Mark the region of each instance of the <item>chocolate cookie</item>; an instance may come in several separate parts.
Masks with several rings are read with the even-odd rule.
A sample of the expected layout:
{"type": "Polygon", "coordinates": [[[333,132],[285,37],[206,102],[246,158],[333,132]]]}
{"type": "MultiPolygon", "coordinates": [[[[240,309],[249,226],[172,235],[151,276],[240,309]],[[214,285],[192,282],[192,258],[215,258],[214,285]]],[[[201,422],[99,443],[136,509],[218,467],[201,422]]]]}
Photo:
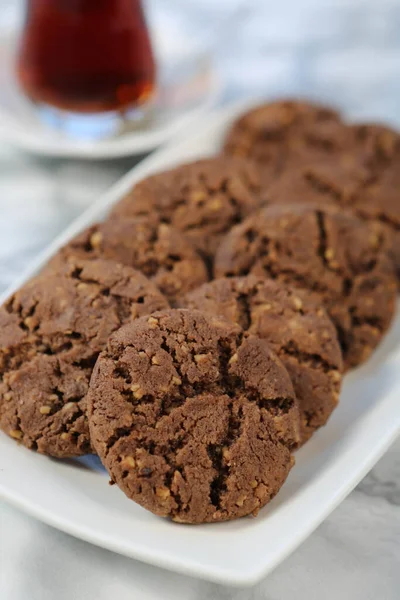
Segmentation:
{"type": "Polygon", "coordinates": [[[399,199],[400,181],[400,170],[389,168],[381,176],[376,178],[364,191],[358,194],[353,203],[351,209],[361,218],[367,220],[381,223],[386,228],[390,235],[389,240],[391,255],[393,259],[397,273],[398,282],[400,283],[400,203],[399,199]]]}
{"type": "Polygon", "coordinates": [[[243,115],[234,123],[225,140],[224,151],[230,155],[251,159],[258,165],[263,185],[268,185],[280,174],[296,166],[321,159],[331,158],[342,151],[343,147],[347,147],[349,134],[348,129],[340,120],[339,114],[331,109],[320,105],[303,102],[289,101],[279,101],[259,106],[243,115]]]}
{"type": "Polygon", "coordinates": [[[171,226],[159,222],[158,218],[146,217],[131,218],[114,218],[88,228],[61,250],[58,256],[52,262],[52,266],[60,260],[64,260],[69,256],[78,256],[87,258],[98,257],[115,260],[123,264],[128,265],[140,271],[154,282],[171,303],[175,303],[177,296],[185,293],[196,287],[208,279],[207,269],[203,261],[185,237],[171,226]]]}
{"type": "Polygon", "coordinates": [[[167,302],[155,286],[140,273],[111,261],[98,260],[90,261],[78,261],[60,267],[60,271],[33,279],[12,296],[0,309],[0,426],[3,431],[29,448],[57,457],[77,456],[91,451],[86,411],[86,395],[92,370],[99,353],[105,346],[111,332],[135,318],[168,306],[167,302]]]}
{"type": "Polygon", "coordinates": [[[350,209],[356,196],[360,190],[364,189],[369,185],[371,178],[367,170],[360,167],[349,167],[333,162],[312,163],[284,173],[271,184],[262,194],[262,204],[266,206],[273,204],[283,205],[288,204],[313,204],[317,206],[324,205],[350,209]]]}
{"type": "Polygon", "coordinates": [[[354,155],[356,155],[360,164],[368,168],[369,172],[378,176],[388,169],[390,169],[399,174],[400,166],[400,133],[384,125],[376,124],[357,124],[348,128],[352,136],[350,148],[354,155]]]}
{"type": "Polygon", "coordinates": [[[284,367],[265,341],[252,336],[244,340],[241,328],[197,311],[172,310],[159,312],[122,328],[111,336],[107,349],[99,358],[92,377],[88,399],[90,429],[94,445],[112,478],[129,497],[157,515],[170,517],[177,522],[196,523],[227,520],[255,513],[277,493],[286,478],[293,463],[288,446],[298,439],[298,411],[292,385],[284,367]]]}
{"type": "Polygon", "coordinates": [[[399,193],[400,175],[397,183],[392,169],[382,172],[380,176],[372,174],[370,169],[366,167],[333,163],[312,164],[285,174],[272,183],[262,196],[263,205],[280,204],[300,204],[329,205],[339,207],[350,211],[363,220],[379,223],[387,230],[387,247],[394,261],[399,281],[400,281],[400,208],[399,193]]]}
{"type": "Polygon", "coordinates": [[[216,157],[183,165],[171,170],[148,177],[136,185],[130,193],[117,204],[112,214],[125,217],[156,214],[166,223],[170,224],[185,234],[195,247],[205,257],[213,256],[221,238],[233,225],[238,223],[260,205],[258,195],[260,184],[257,170],[249,163],[241,159],[226,157],[216,157]]]}
{"type": "Polygon", "coordinates": [[[400,204],[399,200],[400,178],[400,133],[386,126],[374,124],[360,124],[352,127],[355,151],[369,171],[373,177],[370,185],[359,193],[354,203],[354,209],[361,218],[378,220],[387,226],[392,234],[392,253],[397,271],[398,278],[400,282],[400,204]]]}
{"type": "Polygon", "coordinates": [[[296,287],[310,290],[315,298],[325,306],[336,327],[346,368],[354,367],[367,359],[388,328],[394,313],[396,294],[396,283],[392,262],[384,249],[385,241],[382,230],[371,223],[364,222],[350,214],[321,207],[302,205],[269,206],[251,216],[242,224],[235,227],[225,238],[216,254],[215,265],[215,277],[253,274],[278,280],[296,287]]]}
{"type": "Polygon", "coordinates": [[[285,366],[291,378],[296,395],[299,402],[301,422],[301,443],[306,442],[317,429],[325,424],[338,402],[343,364],[335,327],[323,308],[312,300],[309,292],[290,288],[276,281],[250,275],[245,277],[222,278],[206,284],[188,294],[184,300],[184,306],[220,316],[241,326],[243,330],[266,340],[285,366]]]}

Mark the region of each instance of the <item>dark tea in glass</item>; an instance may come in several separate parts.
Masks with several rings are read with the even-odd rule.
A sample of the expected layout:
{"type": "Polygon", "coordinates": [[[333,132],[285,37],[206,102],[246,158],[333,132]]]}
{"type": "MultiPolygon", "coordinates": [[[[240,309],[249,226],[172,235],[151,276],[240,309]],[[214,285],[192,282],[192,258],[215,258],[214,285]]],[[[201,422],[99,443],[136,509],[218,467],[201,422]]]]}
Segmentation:
{"type": "Polygon", "coordinates": [[[21,39],[17,62],[17,76],[24,92],[34,103],[70,113],[95,114],[111,112],[122,113],[146,106],[155,93],[155,62],[141,0],[28,0],[25,24],[21,39]]]}

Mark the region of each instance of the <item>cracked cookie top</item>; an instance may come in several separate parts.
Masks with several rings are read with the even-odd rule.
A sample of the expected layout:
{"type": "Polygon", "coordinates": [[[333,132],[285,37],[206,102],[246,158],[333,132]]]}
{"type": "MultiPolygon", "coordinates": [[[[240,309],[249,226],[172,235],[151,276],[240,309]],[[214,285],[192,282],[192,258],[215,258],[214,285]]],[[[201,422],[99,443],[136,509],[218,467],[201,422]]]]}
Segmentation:
{"type": "Polygon", "coordinates": [[[350,214],[321,206],[295,205],[269,206],[249,217],[244,223],[233,228],[223,241],[216,255],[214,268],[216,277],[228,277],[252,274],[277,280],[295,287],[308,289],[316,300],[323,304],[335,324],[344,359],[345,367],[353,367],[367,359],[388,328],[394,313],[396,294],[396,281],[392,262],[387,253],[382,229],[371,223],[367,223],[350,214]]]}
{"type": "Polygon", "coordinates": [[[189,242],[181,233],[165,223],[161,223],[158,218],[149,216],[133,218],[113,218],[88,228],[67,244],[51,262],[49,268],[71,257],[96,258],[111,259],[132,267],[140,271],[154,283],[173,305],[178,296],[187,292],[208,280],[207,269],[202,259],[189,242]]]}
{"type": "Polygon", "coordinates": [[[291,468],[292,462],[289,446],[298,439],[298,412],[292,385],[284,367],[265,341],[252,336],[244,338],[241,328],[215,317],[196,311],[177,309],[152,314],[122,328],[111,336],[107,348],[100,356],[93,373],[88,396],[89,423],[93,444],[112,478],[128,496],[155,514],[172,517],[177,522],[198,523],[225,520],[255,513],[277,493],[291,468]]]}
{"type": "Polygon", "coordinates": [[[222,278],[206,284],[188,294],[184,300],[183,306],[221,316],[233,323],[240,325],[244,331],[265,339],[284,364],[291,378],[299,404],[301,423],[301,444],[308,440],[314,431],[326,423],[338,401],[341,381],[342,357],[334,325],[323,308],[312,300],[309,292],[288,287],[279,282],[250,275],[245,277],[222,278]]]}
{"type": "Polygon", "coordinates": [[[140,273],[112,261],[96,260],[90,261],[77,260],[59,264],[59,270],[33,279],[13,295],[0,309],[0,426],[2,430],[31,449],[57,457],[75,456],[91,452],[86,412],[86,395],[92,370],[99,353],[105,346],[110,334],[125,323],[169,305],[157,288],[140,273]]]}
{"type": "Polygon", "coordinates": [[[260,105],[241,116],[232,126],[225,139],[224,151],[229,155],[251,159],[258,167],[263,186],[269,184],[281,173],[296,165],[322,159],[329,159],[339,154],[348,146],[350,134],[346,125],[342,123],[337,112],[327,107],[306,102],[286,100],[260,105]]]}
{"type": "Polygon", "coordinates": [[[260,184],[257,170],[248,162],[242,159],[222,156],[210,159],[205,159],[183,165],[171,170],[153,175],[136,184],[132,191],[116,205],[111,215],[123,217],[157,214],[163,222],[173,225],[177,229],[184,233],[198,251],[207,258],[213,255],[223,234],[249,214],[260,205],[258,195],[260,184]]]}
{"type": "Polygon", "coordinates": [[[365,189],[371,181],[371,177],[367,169],[361,167],[347,166],[331,162],[317,162],[300,167],[282,175],[265,190],[262,195],[262,203],[267,206],[273,204],[307,204],[340,206],[342,208],[350,208],[361,189],[365,189]]]}
{"type": "Polygon", "coordinates": [[[372,221],[381,225],[386,233],[386,242],[387,248],[393,259],[398,276],[400,281],[400,203],[398,199],[398,189],[400,182],[398,171],[391,168],[374,175],[368,167],[341,164],[334,162],[327,162],[307,165],[284,174],[271,184],[263,194],[262,201],[263,205],[282,204],[302,204],[329,205],[350,211],[363,220],[372,221]]]}
{"type": "Polygon", "coordinates": [[[348,127],[351,134],[351,151],[358,156],[359,163],[367,167],[371,174],[381,174],[388,169],[392,169],[398,172],[400,164],[400,136],[399,132],[384,125],[376,123],[360,123],[348,127]]]}

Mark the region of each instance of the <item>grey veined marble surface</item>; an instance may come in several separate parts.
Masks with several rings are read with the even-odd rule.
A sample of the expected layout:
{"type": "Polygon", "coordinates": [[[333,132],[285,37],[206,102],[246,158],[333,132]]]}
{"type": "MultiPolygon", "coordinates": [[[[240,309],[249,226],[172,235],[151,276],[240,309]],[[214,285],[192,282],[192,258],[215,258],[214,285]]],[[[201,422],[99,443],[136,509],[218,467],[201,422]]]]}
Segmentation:
{"type": "MultiPolygon", "coordinates": [[[[299,549],[264,581],[253,589],[239,590],[205,583],[159,570],[118,556],[74,539],[39,523],[0,502],[0,600],[133,600],[229,600],[376,600],[400,600],[400,444],[399,440],[355,490],[299,549]]],[[[356,118],[385,120],[400,126],[400,0],[248,0],[242,17],[214,48],[218,67],[225,84],[224,101],[246,95],[274,95],[299,93],[336,103],[356,118]]],[[[0,289],[4,290],[36,254],[76,216],[134,164],[134,160],[99,163],[36,159],[0,143],[0,289]]],[[[171,5],[185,9],[185,28],[189,23],[195,30],[220,17],[229,7],[232,0],[194,0],[152,3],[151,9],[171,19],[171,5]]],[[[0,15],[11,22],[18,7],[18,0],[0,0],[0,15]]]]}

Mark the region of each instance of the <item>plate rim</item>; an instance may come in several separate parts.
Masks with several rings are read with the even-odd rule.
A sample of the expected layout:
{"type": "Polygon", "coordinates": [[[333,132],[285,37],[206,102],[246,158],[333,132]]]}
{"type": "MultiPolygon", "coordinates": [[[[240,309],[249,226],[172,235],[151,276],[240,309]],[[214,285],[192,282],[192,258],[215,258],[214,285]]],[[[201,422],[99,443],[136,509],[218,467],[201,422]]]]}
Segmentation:
{"type": "Polygon", "coordinates": [[[37,503],[24,499],[19,493],[11,492],[0,483],[0,497],[16,508],[45,524],[74,537],[96,546],[123,556],[173,572],[219,584],[237,587],[250,587],[257,584],[295,551],[341,503],[385,453],[400,433],[400,420],[393,426],[389,435],[382,440],[378,451],[372,452],[365,461],[360,471],[343,485],[333,502],[303,529],[302,533],[293,538],[292,544],[286,546],[277,553],[274,559],[265,564],[260,563],[253,568],[245,568],[242,572],[218,566],[204,568],[190,560],[178,564],[163,553],[159,554],[126,546],[122,548],[120,542],[107,539],[80,526],[69,522],[41,508],[37,503]]]}

